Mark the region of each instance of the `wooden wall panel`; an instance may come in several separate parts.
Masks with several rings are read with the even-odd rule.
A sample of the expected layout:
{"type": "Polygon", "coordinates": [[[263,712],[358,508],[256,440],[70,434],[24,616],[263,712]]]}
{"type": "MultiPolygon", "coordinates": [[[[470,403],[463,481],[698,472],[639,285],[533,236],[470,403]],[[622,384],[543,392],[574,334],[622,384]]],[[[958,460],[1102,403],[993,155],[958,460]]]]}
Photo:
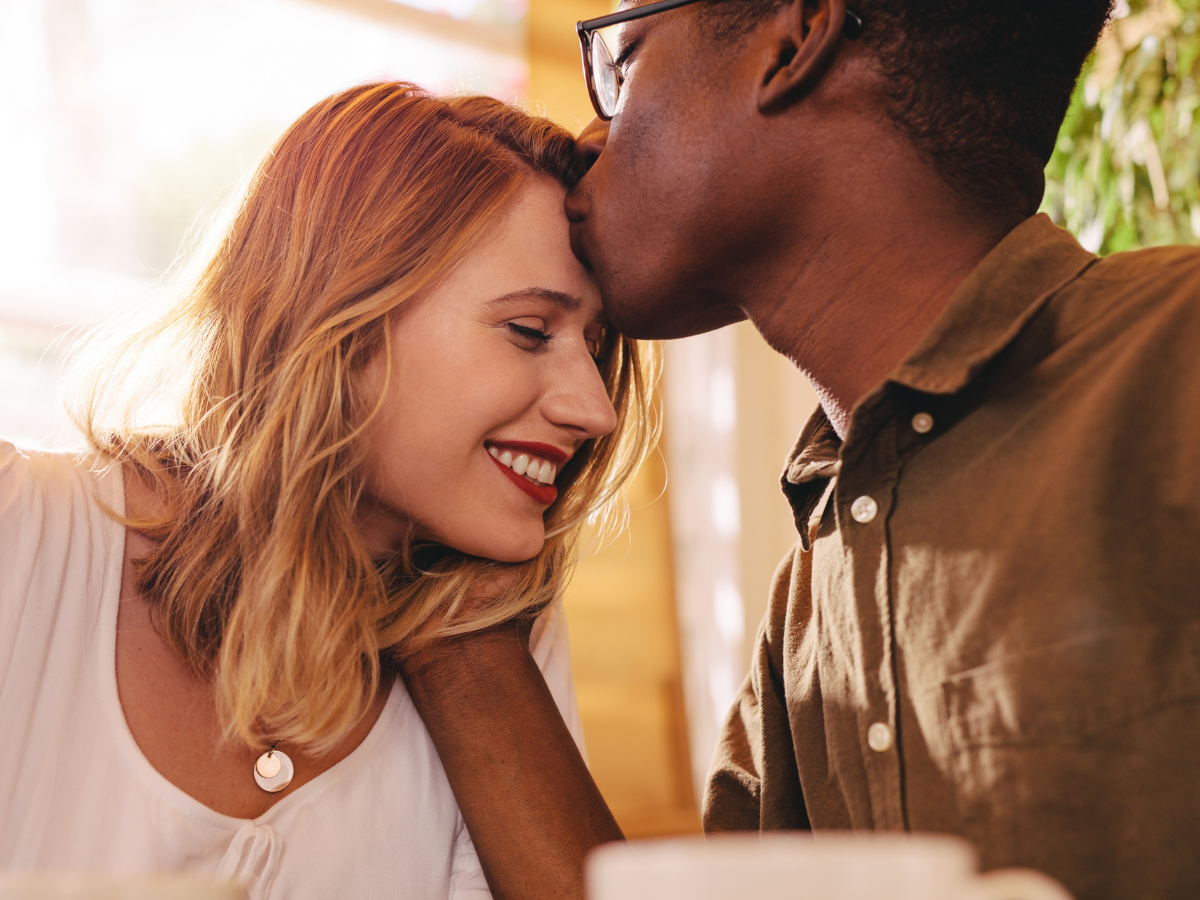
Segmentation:
{"type": "Polygon", "coordinates": [[[592,773],[627,836],[641,836],[686,833],[700,830],[690,770],[671,565],[669,520],[665,491],[665,467],[658,453],[649,459],[629,491],[630,527],[611,545],[582,561],[565,595],[578,695],[592,773]]]}
{"type": "Polygon", "coordinates": [[[531,112],[545,115],[577,133],[591,120],[593,114],[583,78],[581,57],[575,26],[576,21],[608,14],[615,6],[614,0],[530,0],[528,18],[528,55],[530,71],[528,105],[531,112]]]}

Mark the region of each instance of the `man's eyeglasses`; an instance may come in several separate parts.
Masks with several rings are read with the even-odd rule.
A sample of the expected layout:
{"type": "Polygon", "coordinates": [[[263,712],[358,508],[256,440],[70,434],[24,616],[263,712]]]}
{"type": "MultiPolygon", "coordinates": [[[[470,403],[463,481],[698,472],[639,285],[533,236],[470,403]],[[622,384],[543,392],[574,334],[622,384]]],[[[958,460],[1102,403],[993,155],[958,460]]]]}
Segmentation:
{"type": "MultiPolygon", "coordinates": [[[[576,27],[580,42],[586,83],[594,110],[601,120],[610,120],[615,113],[619,100],[623,77],[602,37],[596,33],[599,29],[645,17],[700,1],[696,0],[659,0],[605,16],[578,22],[576,27]]],[[[855,40],[862,35],[863,22],[861,18],[848,10],[842,32],[849,40],[855,40]]]]}

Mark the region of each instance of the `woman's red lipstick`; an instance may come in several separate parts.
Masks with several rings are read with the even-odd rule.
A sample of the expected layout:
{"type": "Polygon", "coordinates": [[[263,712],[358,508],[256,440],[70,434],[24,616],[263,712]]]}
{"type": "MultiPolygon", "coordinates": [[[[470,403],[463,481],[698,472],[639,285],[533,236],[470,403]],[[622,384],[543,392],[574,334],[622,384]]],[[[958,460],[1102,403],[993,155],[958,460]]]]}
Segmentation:
{"type": "Polygon", "coordinates": [[[542,484],[536,484],[513,470],[489,455],[492,461],[509,479],[514,484],[537,502],[547,506],[553,503],[557,497],[558,493],[557,487],[553,484],[546,485],[542,484]]]}
{"type": "Polygon", "coordinates": [[[510,481],[538,503],[548,506],[556,500],[558,493],[556,485],[535,482],[518,473],[491,454],[492,447],[498,451],[507,451],[515,455],[522,453],[548,461],[558,467],[567,462],[572,455],[555,446],[538,442],[506,441],[502,442],[488,442],[489,456],[493,462],[510,481]]]}

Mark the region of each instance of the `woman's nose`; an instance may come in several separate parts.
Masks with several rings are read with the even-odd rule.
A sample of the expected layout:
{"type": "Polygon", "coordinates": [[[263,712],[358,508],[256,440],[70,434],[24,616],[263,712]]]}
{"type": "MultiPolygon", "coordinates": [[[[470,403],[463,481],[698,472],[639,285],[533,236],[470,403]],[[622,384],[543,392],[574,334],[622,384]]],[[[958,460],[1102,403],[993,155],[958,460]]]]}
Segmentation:
{"type": "Polygon", "coordinates": [[[600,373],[590,355],[583,351],[555,372],[555,383],[548,388],[542,399],[541,410],[546,419],[559,427],[569,430],[575,440],[585,440],[602,436],[612,431],[616,424],[616,413],[600,373]]]}

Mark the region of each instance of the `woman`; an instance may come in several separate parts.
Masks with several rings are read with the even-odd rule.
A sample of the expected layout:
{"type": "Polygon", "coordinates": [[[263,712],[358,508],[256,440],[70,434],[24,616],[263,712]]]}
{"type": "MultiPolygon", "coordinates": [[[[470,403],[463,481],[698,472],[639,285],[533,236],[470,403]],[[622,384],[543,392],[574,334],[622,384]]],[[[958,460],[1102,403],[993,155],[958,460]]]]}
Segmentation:
{"type": "Polygon", "coordinates": [[[234,217],[176,309],[104,362],[78,417],[93,452],[80,458],[0,450],[0,867],[194,871],[239,878],[256,898],[487,897],[486,884],[436,754],[392,664],[422,640],[536,615],[531,648],[577,737],[561,612],[550,605],[561,589],[581,523],[605,510],[646,447],[649,363],[636,345],[604,326],[597,291],[571,252],[562,201],[575,176],[571,135],[487,98],[434,99],[403,83],[356,87],[315,106],[289,129],[258,169],[234,217]],[[165,398],[176,406],[167,426],[153,424],[165,398]]]}

